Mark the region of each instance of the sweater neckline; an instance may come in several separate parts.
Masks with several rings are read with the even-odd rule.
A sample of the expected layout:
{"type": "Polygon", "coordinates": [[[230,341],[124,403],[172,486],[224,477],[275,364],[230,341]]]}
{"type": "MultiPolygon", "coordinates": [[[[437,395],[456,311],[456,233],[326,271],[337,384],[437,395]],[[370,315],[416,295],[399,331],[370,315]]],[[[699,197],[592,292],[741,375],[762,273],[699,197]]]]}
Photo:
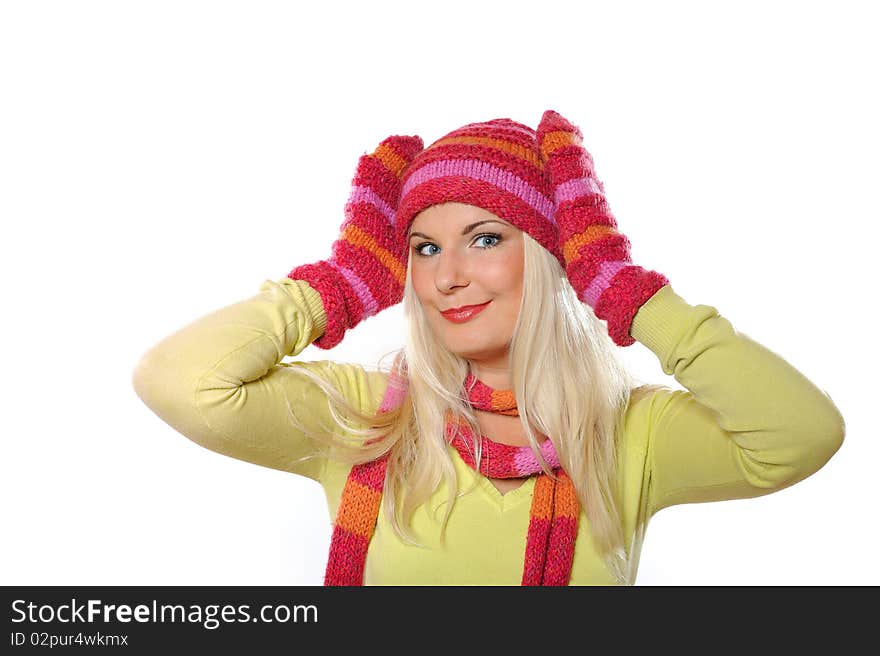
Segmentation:
{"type": "Polygon", "coordinates": [[[520,486],[503,494],[492,483],[490,479],[471,467],[464,461],[456,448],[448,444],[448,449],[453,453],[453,457],[460,480],[465,477],[461,491],[470,491],[472,486],[476,487],[493,506],[502,511],[509,510],[531,497],[535,486],[536,476],[528,476],[520,486]]]}

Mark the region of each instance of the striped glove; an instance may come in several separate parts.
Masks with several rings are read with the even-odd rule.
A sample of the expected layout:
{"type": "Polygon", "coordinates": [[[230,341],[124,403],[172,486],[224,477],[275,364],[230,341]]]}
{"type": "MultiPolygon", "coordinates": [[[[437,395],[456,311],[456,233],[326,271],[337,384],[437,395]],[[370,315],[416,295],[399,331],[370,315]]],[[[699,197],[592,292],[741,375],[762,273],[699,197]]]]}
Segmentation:
{"type": "Polygon", "coordinates": [[[617,224],[608,207],[602,183],[597,179],[592,158],[582,145],[582,133],[578,128],[553,110],[544,113],[537,131],[537,137],[554,198],[556,223],[559,229],[559,249],[563,255],[566,274],[578,297],[592,308],[597,317],[607,322],[609,336],[618,346],[627,346],[636,342],[629,334],[632,321],[641,306],[669,282],[665,276],[632,264],[630,253],[631,244],[625,235],[617,231],[617,224]]]}
{"type": "Polygon", "coordinates": [[[321,297],[327,320],[326,332],[313,343],[323,349],[330,349],[341,341],[345,332],[370,316],[401,301],[405,282],[407,255],[407,244],[396,233],[394,224],[400,189],[400,177],[412,158],[423,149],[423,142],[418,136],[392,136],[385,139],[372,154],[362,156],[359,160],[339,237],[333,244],[330,259],[296,267],[288,273],[288,278],[306,281],[321,297]]]}

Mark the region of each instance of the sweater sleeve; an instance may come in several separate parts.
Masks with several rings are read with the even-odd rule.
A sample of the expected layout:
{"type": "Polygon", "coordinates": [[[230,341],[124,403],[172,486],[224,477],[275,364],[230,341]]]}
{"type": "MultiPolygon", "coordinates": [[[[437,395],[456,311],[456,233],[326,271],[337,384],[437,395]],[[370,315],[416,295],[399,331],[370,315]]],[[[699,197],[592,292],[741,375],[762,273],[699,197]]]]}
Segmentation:
{"type": "Polygon", "coordinates": [[[366,372],[362,366],[329,361],[307,362],[281,362],[285,356],[295,356],[322,335],[327,322],[320,295],[305,282],[286,278],[277,281],[267,280],[261,285],[259,294],[206,315],[164,339],[144,354],[133,371],[133,385],[138,396],[165,422],[196,443],[227,456],[321,480],[326,462],[315,441],[294,427],[289,415],[291,407],[300,421],[311,431],[331,430],[334,425],[324,390],[298,372],[307,368],[333,385],[348,401],[363,410],[377,405],[375,398],[387,376],[381,371],[366,372]]]}
{"type": "Polygon", "coordinates": [[[656,354],[665,373],[673,375],[687,391],[665,389],[647,398],[648,425],[645,450],[648,516],[670,505],[758,497],[798,483],[821,468],[843,444],[845,422],[829,396],[777,354],[738,331],[713,307],[705,305],[690,306],[668,285],[660,289],[638,312],[631,327],[631,335],[656,354]]]}

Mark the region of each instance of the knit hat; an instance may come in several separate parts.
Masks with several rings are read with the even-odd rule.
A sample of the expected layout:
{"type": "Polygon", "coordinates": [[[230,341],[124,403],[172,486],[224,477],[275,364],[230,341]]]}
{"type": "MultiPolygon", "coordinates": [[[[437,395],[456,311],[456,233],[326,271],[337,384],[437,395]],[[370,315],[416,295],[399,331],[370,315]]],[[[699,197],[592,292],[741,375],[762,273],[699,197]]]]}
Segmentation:
{"type": "Polygon", "coordinates": [[[430,206],[447,202],[459,202],[481,207],[521,229],[552,253],[565,265],[558,243],[558,230],[554,221],[554,199],[543,161],[535,130],[506,117],[485,122],[468,124],[442,137],[417,154],[403,174],[396,220],[397,228],[403,237],[415,216],[430,206]]]}

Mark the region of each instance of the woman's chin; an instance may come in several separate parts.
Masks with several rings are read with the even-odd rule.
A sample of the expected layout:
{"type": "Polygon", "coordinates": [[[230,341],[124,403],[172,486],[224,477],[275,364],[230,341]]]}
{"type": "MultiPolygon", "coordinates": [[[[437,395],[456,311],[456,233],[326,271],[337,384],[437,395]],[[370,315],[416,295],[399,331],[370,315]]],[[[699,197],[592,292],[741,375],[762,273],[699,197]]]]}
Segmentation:
{"type": "Polygon", "coordinates": [[[478,347],[473,345],[451,344],[446,343],[447,350],[460,358],[472,361],[485,361],[494,360],[505,355],[506,349],[493,346],[478,347]]]}

